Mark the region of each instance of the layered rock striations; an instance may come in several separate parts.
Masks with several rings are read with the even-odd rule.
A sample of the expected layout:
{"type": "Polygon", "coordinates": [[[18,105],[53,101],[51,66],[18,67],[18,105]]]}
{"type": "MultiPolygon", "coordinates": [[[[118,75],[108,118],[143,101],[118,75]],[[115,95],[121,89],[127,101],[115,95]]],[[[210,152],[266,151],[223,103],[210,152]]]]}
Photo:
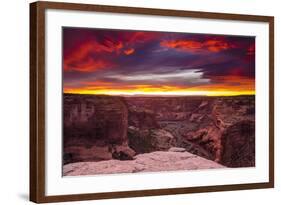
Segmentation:
{"type": "MultiPolygon", "coordinates": [[[[189,152],[200,156],[232,167],[237,166],[241,167],[246,166],[254,166],[255,162],[254,139],[255,134],[253,129],[255,122],[255,96],[231,96],[229,97],[134,97],[126,98],[129,110],[133,110],[137,108],[142,108],[146,113],[150,113],[150,118],[142,118],[140,122],[144,124],[153,124],[157,125],[157,129],[165,130],[174,136],[176,142],[170,145],[184,148],[189,152]],[[239,165],[234,165],[234,162],[225,163],[232,160],[230,156],[226,157],[226,153],[229,154],[228,150],[232,145],[237,147],[235,140],[237,138],[248,143],[251,151],[247,152],[232,151],[238,161],[241,160],[239,165]],[[229,131],[238,124],[242,121],[245,126],[250,128],[246,132],[243,126],[237,126],[235,133],[229,131]],[[246,158],[250,161],[242,160],[246,158]]],[[[153,128],[138,126],[134,119],[132,122],[129,117],[128,125],[133,127],[135,131],[133,131],[129,128],[129,133],[134,132],[134,135],[128,135],[130,144],[134,145],[135,142],[142,141],[144,135],[148,136],[144,138],[149,140],[148,130],[154,130],[153,128]]]]}
{"type": "Polygon", "coordinates": [[[134,151],[128,147],[127,129],[128,125],[128,111],[122,97],[101,96],[87,95],[69,95],[64,95],[64,130],[63,134],[64,138],[64,164],[81,161],[93,161],[106,160],[114,158],[127,159],[132,158],[134,151]]]}
{"type": "Polygon", "coordinates": [[[255,166],[255,123],[250,120],[244,120],[236,123],[228,127],[222,134],[221,140],[222,144],[222,151],[220,163],[226,166],[231,167],[250,167],[255,166]]]}
{"type": "MultiPolygon", "coordinates": [[[[108,161],[108,166],[114,162],[125,169],[122,164],[128,163],[132,165],[129,172],[134,172],[135,161],[140,157],[150,153],[167,152],[171,150],[179,150],[173,154],[188,153],[210,160],[228,167],[240,167],[255,166],[255,96],[217,97],[125,97],[98,95],[80,95],[64,94],[64,101],[64,164],[70,164],[78,162],[85,162],[83,166],[89,162],[94,162],[96,166],[104,165],[108,161]]],[[[144,171],[152,171],[145,167],[144,171]]],[[[110,172],[105,169],[104,173],[110,172]]]]}

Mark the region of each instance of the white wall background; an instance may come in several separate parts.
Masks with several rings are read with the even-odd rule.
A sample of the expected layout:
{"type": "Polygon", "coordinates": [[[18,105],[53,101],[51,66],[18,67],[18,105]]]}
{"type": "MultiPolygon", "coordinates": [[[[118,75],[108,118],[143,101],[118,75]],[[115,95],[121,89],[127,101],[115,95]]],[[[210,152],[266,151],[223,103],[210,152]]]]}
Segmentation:
{"type": "MultiPolygon", "coordinates": [[[[29,1],[24,0],[9,0],[1,2],[0,11],[0,69],[1,73],[0,78],[0,89],[1,93],[0,106],[0,162],[1,166],[0,171],[0,204],[11,204],[20,205],[33,203],[28,202],[29,177],[29,102],[28,98],[29,94],[29,1]]],[[[204,11],[238,13],[275,16],[275,58],[275,87],[277,91],[275,93],[275,121],[276,128],[275,133],[276,161],[276,188],[272,189],[241,191],[195,194],[171,196],[163,196],[93,201],[58,203],[61,204],[92,204],[101,205],[124,204],[122,205],[133,204],[137,205],[144,204],[159,204],[163,205],[174,204],[180,205],[187,204],[203,205],[208,204],[226,204],[230,205],[245,204],[276,204],[280,203],[281,185],[280,171],[281,165],[280,155],[281,157],[280,141],[281,127],[277,125],[281,122],[281,112],[280,108],[281,100],[281,90],[280,70],[281,62],[279,57],[281,56],[281,22],[280,1],[276,0],[164,0],[140,0],[136,1],[128,0],[67,0],[70,2],[104,4],[128,6],[133,6],[204,11]]]]}

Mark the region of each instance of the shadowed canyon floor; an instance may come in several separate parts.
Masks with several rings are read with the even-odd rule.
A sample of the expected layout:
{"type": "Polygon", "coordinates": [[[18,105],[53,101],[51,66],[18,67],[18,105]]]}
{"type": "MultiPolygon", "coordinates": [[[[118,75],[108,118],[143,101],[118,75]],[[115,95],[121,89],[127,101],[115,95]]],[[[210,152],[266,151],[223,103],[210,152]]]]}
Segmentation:
{"type": "Polygon", "coordinates": [[[134,97],[128,97],[97,95],[64,94],[64,128],[63,137],[64,175],[79,175],[155,171],[184,170],[202,169],[226,167],[250,167],[255,166],[255,96],[209,97],[200,96],[176,97],[146,97],[142,96],[134,97]]]}

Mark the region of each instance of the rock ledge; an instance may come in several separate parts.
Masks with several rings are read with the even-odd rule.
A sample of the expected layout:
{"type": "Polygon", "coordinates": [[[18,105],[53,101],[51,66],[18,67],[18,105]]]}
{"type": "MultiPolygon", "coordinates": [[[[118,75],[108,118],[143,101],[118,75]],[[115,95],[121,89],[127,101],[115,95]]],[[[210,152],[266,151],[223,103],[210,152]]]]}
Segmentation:
{"type": "Polygon", "coordinates": [[[154,152],[136,155],[133,160],[127,160],[123,161],[117,160],[110,160],[95,162],[81,162],[68,164],[63,166],[63,175],[66,176],[90,175],[103,174],[129,173],[144,172],[153,172],[166,171],[187,170],[210,169],[219,168],[223,168],[225,167],[213,161],[192,154],[188,152],[175,152],[158,151],[154,152]]]}

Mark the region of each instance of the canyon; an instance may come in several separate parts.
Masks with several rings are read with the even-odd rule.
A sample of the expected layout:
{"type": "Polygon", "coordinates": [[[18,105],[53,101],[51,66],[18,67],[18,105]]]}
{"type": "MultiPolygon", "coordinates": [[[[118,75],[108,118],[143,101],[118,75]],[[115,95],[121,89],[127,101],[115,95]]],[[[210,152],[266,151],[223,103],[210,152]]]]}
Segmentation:
{"type": "Polygon", "coordinates": [[[98,95],[64,94],[63,99],[63,172],[65,176],[74,175],[138,172],[155,171],[184,170],[230,167],[255,167],[255,96],[216,96],[212,97],[202,96],[120,96],[98,95]]]}

